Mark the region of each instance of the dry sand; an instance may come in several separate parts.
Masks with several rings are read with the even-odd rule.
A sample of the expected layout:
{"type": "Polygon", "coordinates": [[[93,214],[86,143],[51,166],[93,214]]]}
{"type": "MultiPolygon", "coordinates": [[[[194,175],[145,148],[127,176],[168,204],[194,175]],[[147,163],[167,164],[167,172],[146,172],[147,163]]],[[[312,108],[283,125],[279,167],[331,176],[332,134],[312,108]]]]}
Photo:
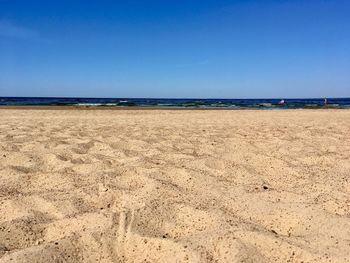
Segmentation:
{"type": "Polygon", "coordinates": [[[0,117],[0,262],[350,262],[350,110],[231,111],[215,111],[127,110],[123,111],[103,110],[27,110],[1,109],[0,117]]]}

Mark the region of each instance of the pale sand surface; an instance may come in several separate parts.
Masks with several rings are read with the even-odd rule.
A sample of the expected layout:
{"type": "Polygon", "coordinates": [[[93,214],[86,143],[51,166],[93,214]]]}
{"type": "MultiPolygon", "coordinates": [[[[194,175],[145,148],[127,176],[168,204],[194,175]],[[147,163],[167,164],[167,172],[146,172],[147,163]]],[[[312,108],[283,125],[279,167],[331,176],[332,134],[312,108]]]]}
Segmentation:
{"type": "Polygon", "coordinates": [[[124,111],[96,110],[21,110],[1,109],[0,117],[0,262],[350,262],[350,110],[229,111],[214,111],[128,110],[124,111]]]}

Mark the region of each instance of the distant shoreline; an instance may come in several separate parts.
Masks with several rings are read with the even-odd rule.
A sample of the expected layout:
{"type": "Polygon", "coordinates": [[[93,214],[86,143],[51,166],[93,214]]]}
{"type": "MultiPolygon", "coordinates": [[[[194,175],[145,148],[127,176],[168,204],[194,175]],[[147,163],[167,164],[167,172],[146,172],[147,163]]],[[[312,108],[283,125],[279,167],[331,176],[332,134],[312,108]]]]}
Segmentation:
{"type": "Polygon", "coordinates": [[[5,106],[0,106],[0,110],[119,110],[123,111],[134,110],[166,110],[170,111],[174,110],[176,111],[180,110],[185,111],[187,110],[192,111],[217,111],[215,110],[224,111],[281,111],[289,110],[287,111],[294,110],[350,110],[350,108],[340,108],[330,107],[324,106],[326,107],[304,108],[252,108],[235,108],[221,107],[223,108],[215,107],[204,107],[200,108],[192,107],[151,107],[129,106],[64,106],[66,105],[60,106],[49,106],[47,105],[43,106],[39,105],[37,106],[31,105],[32,106],[25,105],[22,106],[20,105],[11,106],[7,105],[5,106]]]}

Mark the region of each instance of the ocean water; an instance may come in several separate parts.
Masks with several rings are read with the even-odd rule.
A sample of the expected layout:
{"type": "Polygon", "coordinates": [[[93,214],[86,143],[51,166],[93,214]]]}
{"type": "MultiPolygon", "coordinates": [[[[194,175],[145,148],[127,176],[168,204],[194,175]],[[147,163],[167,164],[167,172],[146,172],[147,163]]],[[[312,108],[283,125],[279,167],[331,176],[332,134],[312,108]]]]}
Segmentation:
{"type": "MultiPolygon", "coordinates": [[[[0,105],[5,106],[87,106],[94,106],[103,107],[107,106],[118,107],[138,107],[177,108],[217,108],[240,109],[288,109],[311,108],[324,108],[324,98],[295,99],[285,99],[285,104],[280,104],[281,99],[179,99],[135,98],[77,98],[33,97],[0,97],[0,105]]],[[[350,98],[328,98],[327,108],[350,108],[350,98]]]]}

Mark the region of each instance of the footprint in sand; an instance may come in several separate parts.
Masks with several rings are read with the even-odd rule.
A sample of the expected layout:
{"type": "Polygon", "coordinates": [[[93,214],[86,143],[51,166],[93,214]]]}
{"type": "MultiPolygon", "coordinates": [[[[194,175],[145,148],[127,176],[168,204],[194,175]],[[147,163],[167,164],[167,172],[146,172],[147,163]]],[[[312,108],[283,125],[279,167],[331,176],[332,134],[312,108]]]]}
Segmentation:
{"type": "Polygon", "coordinates": [[[143,236],[136,232],[133,226],[137,224],[136,213],[139,213],[142,208],[143,210],[146,205],[132,198],[132,196],[124,192],[119,201],[117,200],[111,208],[112,228],[111,230],[115,232],[114,237],[110,235],[110,257],[119,262],[141,262],[145,261],[150,262],[183,262],[188,260],[191,262],[200,262],[200,256],[195,252],[185,246],[170,239],[164,239],[164,237],[154,238],[143,236]]]}

